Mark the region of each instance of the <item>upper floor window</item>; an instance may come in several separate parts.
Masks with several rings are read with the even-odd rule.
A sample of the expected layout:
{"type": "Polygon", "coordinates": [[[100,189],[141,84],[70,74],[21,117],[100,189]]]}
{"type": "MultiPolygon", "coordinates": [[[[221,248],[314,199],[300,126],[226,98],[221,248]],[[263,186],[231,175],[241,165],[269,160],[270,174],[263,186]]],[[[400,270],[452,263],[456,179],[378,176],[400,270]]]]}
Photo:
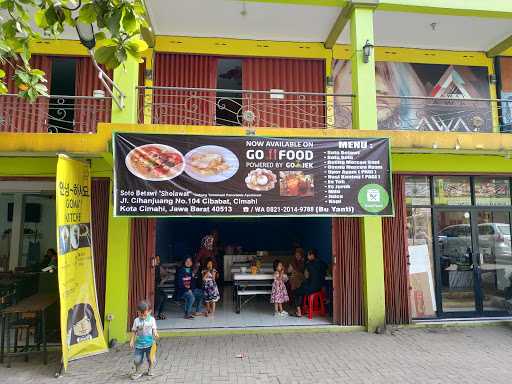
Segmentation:
{"type": "MultiPolygon", "coordinates": [[[[232,125],[264,127],[311,128],[325,128],[326,122],[325,88],[325,61],[308,59],[260,58],[230,58],[199,55],[158,53],[155,58],[153,76],[154,86],[161,87],[153,91],[152,97],[149,101],[154,123],[168,124],[219,125],[232,125]]],[[[147,110],[148,104],[142,107],[147,110]]]]}

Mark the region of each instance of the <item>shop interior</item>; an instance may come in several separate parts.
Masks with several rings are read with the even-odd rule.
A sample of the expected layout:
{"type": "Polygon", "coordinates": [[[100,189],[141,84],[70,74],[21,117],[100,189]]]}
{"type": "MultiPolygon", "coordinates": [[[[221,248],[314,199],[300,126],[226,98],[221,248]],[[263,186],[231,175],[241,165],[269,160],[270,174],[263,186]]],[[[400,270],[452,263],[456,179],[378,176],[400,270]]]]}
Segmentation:
{"type": "MultiPolygon", "coordinates": [[[[332,252],[331,238],[332,233],[330,218],[166,218],[157,220],[157,229],[156,254],[160,261],[160,281],[156,281],[158,302],[158,292],[164,292],[165,299],[162,313],[166,319],[158,320],[158,328],[167,329],[260,327],[269,326],[293,326],[324,325],[331,324],[332,280],[331,266],[332,252]],[[274,271],[273,264],[276,259],[282,262],[286,273],[290,276],[289,266],[292,262],[295,248],[300,248],[306,252],[311,249],[315,249],[325,266],[325,284],[322,290],[325,314],[317,313],[310,320],[306,312],[302,318],[292,316],[295,312],[289,285],[287,285],[290,302],[283,307],[290,315],[275,316],[274,305],[270,302],[274,271]],[[215,263],[220,272],[217,281],[221,300],[217,301],[214,315],[195,317],[191,319],[184,319],[184,301],[176,298],[176,270],[182,267],[184,259],[191,256],[194,260],[194,269],[198,271],[203,268],[199,266],[198,256],[204,236],[217,232],[215,263]],[[243,279],[256,279],[260,282],[249,287],[244,286],[243,279]]],[[[320,309],[316,302],[314,309],[320,309]]]]}
{"type": "MultiPolygon", "coordinates": [[[[48,342],[59,342],[58,280],[57,275],[56,233],[55,186],[54,182],[4,181],[0,183],[0,311],[31,300],[41,305],[45,302],[45,335],[48,342]]],[[[12,349],[16,332],[18,345],[24,347],[26,339],[27,328],[31,345],[40,332],[41,319],[34,314],[24,313],[17,313],[13,319],[12,315],[6,325],[10,332],[10,344],[12,349]],[[28,328],[17,324],[29,324],[28,328]]]]}

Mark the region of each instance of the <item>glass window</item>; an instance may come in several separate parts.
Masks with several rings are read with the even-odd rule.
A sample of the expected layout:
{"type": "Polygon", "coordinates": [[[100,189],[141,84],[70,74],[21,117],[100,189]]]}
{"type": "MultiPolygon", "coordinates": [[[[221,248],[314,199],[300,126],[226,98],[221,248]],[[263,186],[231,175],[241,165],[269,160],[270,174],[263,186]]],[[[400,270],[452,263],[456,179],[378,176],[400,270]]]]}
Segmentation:
{"type": "Polygon", "coordinates": [[[470,179],[469,177],[453,176],[441,176],[433,178],[435,195],[434,198],[434,203],[438,205],[471,205],[471,196],[470,179]]]}
{"type": "Polygon", "coordinates": [[[496,206],[511,205],[510,182],[508,178],[477,177],[474,178],[475,200],[476,205],[496,206]]]}
{"type": "Polygon", "coordinates": [[[478,231],[479,235],[495,235],[494,230],[492,226],[487,224],[480,224],[478,228],[478,231]]]}
{"type": "Polygon", "coordinates": [[[415,176],[413,177],[406,177],[405,182],[406,204],[409,205],[431,205],[430,194],[430,181],[429,177],[425,176],[415,176]]]}
{"type": "Polygon", "coordinates": [[[408,245],[409,258],[410,308],[412,318],[431,318],[436,316],[436,306],[435,295],[433,250],[431,216],[431,208],[407,208],[408,245]]]}

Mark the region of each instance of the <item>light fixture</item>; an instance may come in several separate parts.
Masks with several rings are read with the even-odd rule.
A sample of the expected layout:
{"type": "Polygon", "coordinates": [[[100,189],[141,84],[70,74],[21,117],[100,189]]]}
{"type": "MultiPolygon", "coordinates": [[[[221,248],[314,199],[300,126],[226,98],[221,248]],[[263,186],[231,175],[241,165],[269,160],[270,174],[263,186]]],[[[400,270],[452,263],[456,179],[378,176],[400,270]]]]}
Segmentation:
{"type": "Polygon", "coordinates": [[[94,56],[94,48],[96,44],[93,24],[81,23],[77,17],[75,20],[75,25],[81,44],[87,48],[95,68],[98,72],[98,77],[101,82],[119,109],[123,110],[125,106],[124,103],[126,96],[114,82],[104,71],[98,64],[94,56]],[[114,90],[116,91],[116,95],[114,94],[114,90]]]}
{"type": "Polygon", "coordinates": [[[363,47],[363,61],[364,63],[368,63],[374,47],[373,43],[372,45],[368,39],[363,47]]]}
{"type": "Polygon", "coordinates": [[[93,25],[81,22],[77,18],[75,27],[81,43],[89,50],[91,50],[95,47],[96,43],[93,25]]]}
{"type": "Polygon", "coordinates": [[[492,84],[496,84],[497,82],[497,78],[496,74],[489,74],[489,82],[492,84]]]}

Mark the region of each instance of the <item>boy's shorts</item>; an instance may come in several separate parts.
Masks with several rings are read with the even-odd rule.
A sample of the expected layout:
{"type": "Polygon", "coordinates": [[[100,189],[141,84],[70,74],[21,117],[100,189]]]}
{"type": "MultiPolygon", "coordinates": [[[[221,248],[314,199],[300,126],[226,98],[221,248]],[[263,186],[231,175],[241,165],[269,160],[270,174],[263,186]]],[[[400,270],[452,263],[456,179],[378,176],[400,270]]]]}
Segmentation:
{"type": "Polygon", "coordinates": [[[135,348],[134,353],[134,364],[137,366],[141,365],[143,361],[145,355],[148,363],[151,364],[150,355],[151,349],[151,345],[150,347],[144,348],[135,348]]]}

